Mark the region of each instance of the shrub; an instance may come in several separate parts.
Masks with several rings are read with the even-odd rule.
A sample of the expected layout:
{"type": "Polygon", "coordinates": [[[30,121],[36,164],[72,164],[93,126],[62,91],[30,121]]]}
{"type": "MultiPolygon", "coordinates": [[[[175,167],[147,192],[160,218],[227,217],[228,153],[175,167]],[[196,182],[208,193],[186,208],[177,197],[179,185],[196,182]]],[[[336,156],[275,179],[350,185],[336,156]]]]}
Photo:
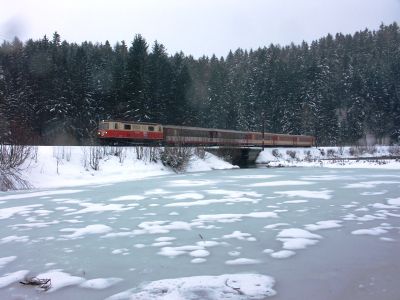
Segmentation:
{"type": "Polygon", "coordinates": [[[390,155],[393,156],[400,156],[400,146],[396,146],[398,145],[390,147],[389,146],[389,150],[388,150],[390,155]]]}
{"type": "Polygon", "coordinates": [[[278,149],[273,149],[272,151],[272,155],[277,158],[281,158],[282,156],[278,149]]]}
{"type": "Polygon", "coordinates": [[[94,170],[97,171],[99,170],[100,160],[103,156],[103,154],[104,150],[100,147],[96,146],[92,146],[88,147],[83,147],[83,164],[85,169],[88,171],[89,167],[94,170]]]}
{"type": "Polygon", "coordinates": [[[293,159],[297,158],[296,157],[296,151],[292,150],[287,150],[286,153],[288,155],[293,159]]]}
{"type": "Polygon", "coordinates": [[[23,145],[8,145],[0,144],[0,190],[5,191],[9,190],[22,189],[26,189],[32,186],[25,180],[21,178],[20,173],[23,170],[25,161],[31,158],[31,154],[37,152],[36,147],[27,146],[23,145]]]}
{"type": "Polygon", "coordinates": [[[336,155],[336,151],[333,149],[328,149],[327,152],[327,156],[330,157],[335,157],[336,155]]]}
{"type": "Polygon", "coordinates": [[[194,154],[201,159],[204,159],[206,155],[206,152],[204,147],[196,147],[194,151],[194,154]]]}
{"type": "Polygon", "coordinates": [[[311,152],[310,150],[305,150],[307,151],[304,151],[305,156],[304,160],[308,162],[311,162],[312,161],[312,157],[311,152]]]}
{"type": "Polygon", "coordinates": [[[160,158],[163,164],[170,167],[176,172],[181,172],[185,171],[191,158],[193,154],[192,148],[186,147],[165,147],[164,149],[160,151],[160,158]]]}

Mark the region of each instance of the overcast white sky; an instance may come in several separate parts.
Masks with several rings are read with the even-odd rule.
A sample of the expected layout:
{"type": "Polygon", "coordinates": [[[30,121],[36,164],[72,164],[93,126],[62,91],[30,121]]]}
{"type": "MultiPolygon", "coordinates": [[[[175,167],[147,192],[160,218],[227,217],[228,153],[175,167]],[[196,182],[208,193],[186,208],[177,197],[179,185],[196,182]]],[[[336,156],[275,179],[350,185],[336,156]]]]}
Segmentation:
{"type": "Polygon", "coordinates": [[[198,57],[204,54],[209,56],[214,53],[218,56],[225,56],[230,48],[234,50],[240,47],[245,49],[256,48],[275,43],[286,45],[291,42],[299,43],[303,40],[311,41],[327,34],[336,32],[351,33],[364,28],[377,29],[381,23],[389,24],[396,20],[400,24],[400,0],[0,0],[0,39],[12,40],[16,34],[22,40],[42,38],[46,34],[51,37],[56,30],[64,41],[75,42],[90,41],[103,43],[108,39],[113,46],[118,41],[125,40],[129,45],[135,34],[141,33],[150,45],[155,39],[164,44],[170,54],[181,50],[187,55],[191,54],[198,57]]]}

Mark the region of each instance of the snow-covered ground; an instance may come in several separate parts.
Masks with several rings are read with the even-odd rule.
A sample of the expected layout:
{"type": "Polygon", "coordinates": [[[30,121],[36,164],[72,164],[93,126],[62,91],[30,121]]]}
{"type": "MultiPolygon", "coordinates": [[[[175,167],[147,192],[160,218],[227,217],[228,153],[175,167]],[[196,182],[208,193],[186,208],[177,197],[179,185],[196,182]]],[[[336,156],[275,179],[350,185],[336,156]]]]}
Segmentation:
{"type": "MultiPolygon", "coordinates": [[[[161,162],[152,160],[149,148],[143,148],[138,156],[136,147],[116,148],[107,148],[99,147],[101,153],[98,170],[94,170],[90,165],[91,152],[94,147],[64,146],[39,146],[36,153],[32,154],[32,159],[28,160],[22,172],[22,178],[28,181],[33,188],[46,188],[67,187],[100,184],[105,184],[135,180],[153,176],[165,175],[175,173],[172,169],[164,166],[161,162]]],[[[394,159],[380,160],[345,160],[349,158],[392,156],[396,154],[396,147],[381,146],[366,148],[344,147],[298,148],[267,148],[259,154],[256,164],[274,167],[279,166],[329,167],[334,168],[373,168],[400,169],[400,161],[394,159]]],[[[207,152],[203,158],[193,155],[187,168],[187,172],[194,172],[238,168],[207,152]]]]}
{"type": "Polygon", "coordinates": [[[397,146],[374,146],[372,147],[340,147],[296,148],[267,148],[261,152],[256,161],[257,164],[263,164],[272,167],[281,166],[279,167],[291,166],[318,167],[341,168],[371,168],[394,169],[400,169],[400,160],[392,159],[388,157],[396,157],[400,156],[400,148],[397,146]],[[376,157],[385,157],[388,159],[370,159],[376,157]]]}
{"type": "MultiPolygon", "coordinates": [[[[152,176],[171,174],[175,173],[172,169],[164,166],[159,159],[156,163],[150,159],[149,148],[143,148],[142,158],[138,160],[136,147],[116,148],[109,148],[106,154],[102,154],[99,160],[99,170],[94,170],[90,165],[90,155],[91,147],[67,146],[39,146],[36,153],[31,160],[27,161],[22,174],[23,179],[27,180],[34,188],[47,188],[66,187],[99,184],[105,184],[135,180],[152,176]],[[117,155],[112,153],[118,151],[117,155]]],[[[206,153],[204,160],[195,155],[191,159],[187,169],[188,172],[205,171],[216,169],[230,169],[235,167],[210,153],[206,153]]]]}

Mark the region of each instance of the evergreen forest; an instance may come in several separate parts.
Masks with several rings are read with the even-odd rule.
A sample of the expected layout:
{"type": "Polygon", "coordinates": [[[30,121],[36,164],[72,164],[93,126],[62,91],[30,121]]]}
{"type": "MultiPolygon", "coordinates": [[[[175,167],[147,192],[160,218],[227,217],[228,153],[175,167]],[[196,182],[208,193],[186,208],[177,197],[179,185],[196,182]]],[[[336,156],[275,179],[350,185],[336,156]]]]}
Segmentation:
{"type": "Polygon", "coordinates": [[[351,34],[328,35],[310,43],[303,42],[299,45],[271,45],[256,49],[230,51],[225,57],[205,56],[198,58],[182,53],[169,55],[165,46],[157,41],[150,45],[142,35],[135,35],[129,44],[123,41],[116,44],[84,42],[80,44],[63,41],[57,31],[50,39],[46,36],[39,40],[30,40],[23,42],[16,38],[12,41],[4,41],[0,47],[0,140],[7,143],[60,144],[78,145],[91,143],[96,137],[97,123],[103,119],[118,119],[213,128],[255,131],[294,134],[316,135],[318,145],[353,145],[370,136],[379,143],[400,143],[400,30],[397,23],[387,25],[382,24],[376,32],[367,29],[351,34]]]}

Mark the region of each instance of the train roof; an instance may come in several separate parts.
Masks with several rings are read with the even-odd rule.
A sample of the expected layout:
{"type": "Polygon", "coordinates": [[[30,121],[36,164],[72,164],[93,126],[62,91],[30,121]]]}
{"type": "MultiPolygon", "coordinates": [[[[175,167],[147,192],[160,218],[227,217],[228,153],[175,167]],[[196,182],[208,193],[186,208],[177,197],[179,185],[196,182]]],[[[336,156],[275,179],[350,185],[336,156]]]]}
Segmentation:
{"type": "Polygon", "coordinates": [[[124,120],[120,119],[111,119],[107,120],[103,120],[100,122],[116,122],[130,124],[136,124],[151,125],[160,126],[163,124],[157,123],[147,122],[131,121],[124,120]]]}
{"type": "MultiPolygon", "coordinates": [[[[186,126],[168,125],[163,125],[164,128],[178,129],[182,129],[208,131],[214,131],[230,133],[241,133],[246,134],[251,133],[262,134],[262,132],[258,131],[257,132],[253,131],[240,131],[236,130],[220,129],[213,128],[193,127],[186,126]]],[[[264,134],[273,135],[285,136],[298,137],[311,137],[313,136],[305,135],[300,135],[288,134],[278,133],[264,132],[264,134]]]]}

